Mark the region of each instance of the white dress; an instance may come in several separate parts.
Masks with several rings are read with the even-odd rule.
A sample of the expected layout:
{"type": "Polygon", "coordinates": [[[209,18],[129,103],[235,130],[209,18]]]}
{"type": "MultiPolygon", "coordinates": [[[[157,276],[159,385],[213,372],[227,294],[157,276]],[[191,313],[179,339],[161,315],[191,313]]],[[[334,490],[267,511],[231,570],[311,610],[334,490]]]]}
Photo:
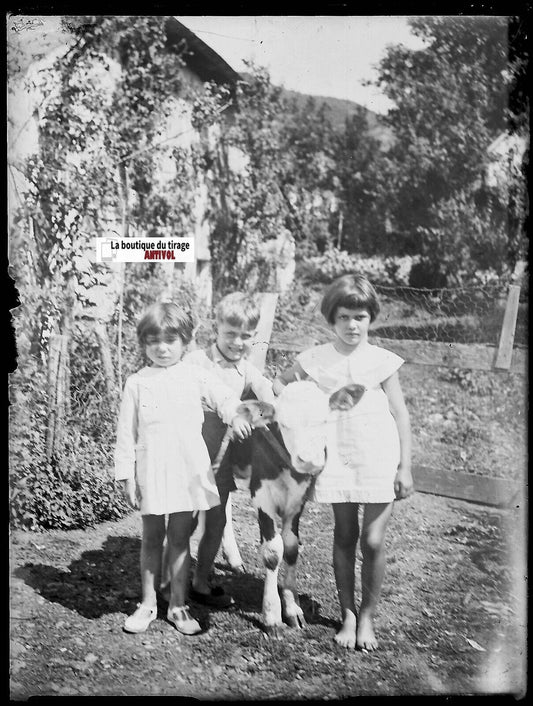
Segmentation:
{"type": "Polygon", "coordinates": [[[333,419],[328,429],[326,466],[316,481],[314,499],[319,502],[389,503],[395,499],[394,480],[400,460],[400,447],[397,426],[389,408],[387,397],[380,384],[397,371],[404,361],[396,354],[364,341],[350,355],[343,355],[337,352],[332,343],[317,346],[298,355],[297,360],[305,371],[325,393],[330,394],[348,384],[357,383],[367,388],[357,405],[350,410],[333,412],[333,419]]]}
{"type": "Polygon", "coordinates": [[[126,379],[118,420],[115,454],[115,480],[135,478],[141,494],[141,514],[153,514],[160,515],[183,511],[206,510],[220,503],[207,449],[201,433],[204,418],[202,402],[217,411],[225,423],[231,423],[240,401],[233,391],[212,373],[197,366],[180,362],[170,367],[146,367],[126,379]]]}

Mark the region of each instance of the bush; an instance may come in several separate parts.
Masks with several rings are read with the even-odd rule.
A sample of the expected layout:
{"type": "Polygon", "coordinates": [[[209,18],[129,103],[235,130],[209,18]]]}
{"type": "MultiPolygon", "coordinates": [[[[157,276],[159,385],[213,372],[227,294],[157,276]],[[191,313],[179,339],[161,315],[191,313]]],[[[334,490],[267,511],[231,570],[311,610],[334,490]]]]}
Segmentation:
{"type": "MultiPolygon", "coordinates": [[[[21,350],[18,360],[18,368],[12,376],[10,384],[10,434],[9,453],[10,521],[12,526],[32,530],[61,529],[74,529],[92,526],[99,522],[118,519],[130,511],[116,490],[112,474],[113,464],[111,446],[116,414],[112,413],[111,406],[98,397],[84,398],[85,411],[73,400],[72,416],[63,421],[64,442],[61,449],[49,463],[46,459],[46,432],[48,417],[46,394],[46,376],[43,362],[21,350]]],[[[84,365],[80,366],[70,383],[79,386],[84,365]]],[[[90,346],[86,356],[90,357],[90,346]]]]}
{"type": "Polygon", "coordinates": [[[37,447],[29,445],[27,439],[13,453],[16,462],[10,473],[10,518],[13,526],[31,530],[61,529],[68,530],[89,527],[101,522],[120,519],[130,511],[115,487],[111,471],[112,461],[110,452],[75,428],[71,427],[68,440],[61,455],[47,462],[44,452],[44,439],[33,434],[32,438],[37,442],[37,447]]]}
{"type": "Polygon", "coordinates": [[[302,273],[306,280],[312,282],[329,283],[338,277],[347,274],[364,274],[374,285],[393,286],[404,286],[408,284],[411,271],[418,261],[416,256],[364,257],[356,255],[351,255],[346,251],[335,248],[330,248],[322,255],[309,258],[302,268],[302,273]]]}

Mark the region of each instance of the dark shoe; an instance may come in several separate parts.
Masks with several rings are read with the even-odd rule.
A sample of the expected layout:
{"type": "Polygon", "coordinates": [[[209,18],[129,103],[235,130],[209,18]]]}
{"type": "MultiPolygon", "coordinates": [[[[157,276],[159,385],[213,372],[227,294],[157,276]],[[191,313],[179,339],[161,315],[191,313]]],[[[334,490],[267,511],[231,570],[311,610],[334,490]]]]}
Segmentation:
{"type": "Polygon", "coordinates": [[[215,586],[211,588],[210,593],[206,594],[197,591],[191,586],[189,590],[189,597],[196,602],[209,607],[222,609],[227,608],[234,604],[233,598],[224,592],[224,589],[220,586],[215,586]]]}

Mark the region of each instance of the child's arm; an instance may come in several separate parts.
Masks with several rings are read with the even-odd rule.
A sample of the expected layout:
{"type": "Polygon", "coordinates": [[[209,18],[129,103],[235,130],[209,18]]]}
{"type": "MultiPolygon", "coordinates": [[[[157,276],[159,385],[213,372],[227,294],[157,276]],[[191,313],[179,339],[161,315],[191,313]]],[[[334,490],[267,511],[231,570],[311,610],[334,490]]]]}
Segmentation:
{"type": "Polygon", "coordinates": [[[246,386],[250,386],[252,391],[254,392],[258,400],[272,404],[274,403],[273,383],[268,379],[251,363],[247,362],[246,371],[246,386]]]}
{"type": "Polygon", "coordinates": [[[241,401],[229,386],[222,382],[213,372],[206,370],[202,370],[201,382],[202,386],[202,394],[203,398],[209,407],[217,412],[219,416],[226,424],[231,425],[236,435],[239,439],[243,439],[249,436],[252,432],[251,426],[245,418],[237,413],[237,409],[241,403],[241,401]]]}
{"type": "Polygon", "coordinates": [[[293,365],[275,378],[272,387],[275,395],[279,395],[284,387],[288,384],[300,380],[304,380],[309,377],[298,361],[296,361],[293,365]]]}
{"type": "Polygon", "coordinates": [[[413,480],[411,470],[411,452],[412,444],[409,412],[408,412],[401,387],[398,373],[396,372],[381,383],[388,399],[390,409],[397,425],[400,443],[400,463],[398,467],[394,484],[395,493],[398,499],[402,499],[408,497],[413,491],[413,480]]]}
{"type": "Polygon", "coordinates": [[[139,507],[137,495],[137,487],[135,477],[135,447],[137,436],[137,427],[138,417],[136,396],[132,385],[127,382],[125,386],[120,408],[117,426],[117,437],[114,455],[114,469],[115,479],[119,484],[122,495],[128,504],[135,509],[139,507]]]}

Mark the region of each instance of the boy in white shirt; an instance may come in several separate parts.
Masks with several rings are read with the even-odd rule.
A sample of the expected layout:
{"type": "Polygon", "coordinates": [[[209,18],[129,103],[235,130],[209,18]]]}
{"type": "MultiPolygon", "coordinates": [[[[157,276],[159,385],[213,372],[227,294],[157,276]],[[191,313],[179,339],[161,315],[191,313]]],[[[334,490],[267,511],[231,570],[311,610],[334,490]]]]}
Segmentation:
{"type": "MultiPolygon", "coordinates": [[[[248,399],[255,396],[258,400],[273,403],[274,399],[271,382],[252,364],[246,359],[250,344],[254,338],[259,320],[260,310],[255,297],[241,292],[236,292],[223,297],[216,309],[216,341],[206,350],[193,351],[184,356],[184,361],[203,367],[216,373],[223,382],[235,392],[240,399],[248,399]]],[[[197,562],[189,595],[196,601],[212,607],[225,608],[233,603],[233,599],[225,593],[221,587],[210,585],[209,578],[222,538],[226,522],[226,505],[231,491],[236,490],[232,469],[229,461],[231,449],[227,449],[215,477],[221,504],[206,511],[205,530],[198,547],[197,562]]],[[[212,463],[216,458],[227,428],[215,411],[204,407],[204,421],[202,432],[212,463]]]]}

